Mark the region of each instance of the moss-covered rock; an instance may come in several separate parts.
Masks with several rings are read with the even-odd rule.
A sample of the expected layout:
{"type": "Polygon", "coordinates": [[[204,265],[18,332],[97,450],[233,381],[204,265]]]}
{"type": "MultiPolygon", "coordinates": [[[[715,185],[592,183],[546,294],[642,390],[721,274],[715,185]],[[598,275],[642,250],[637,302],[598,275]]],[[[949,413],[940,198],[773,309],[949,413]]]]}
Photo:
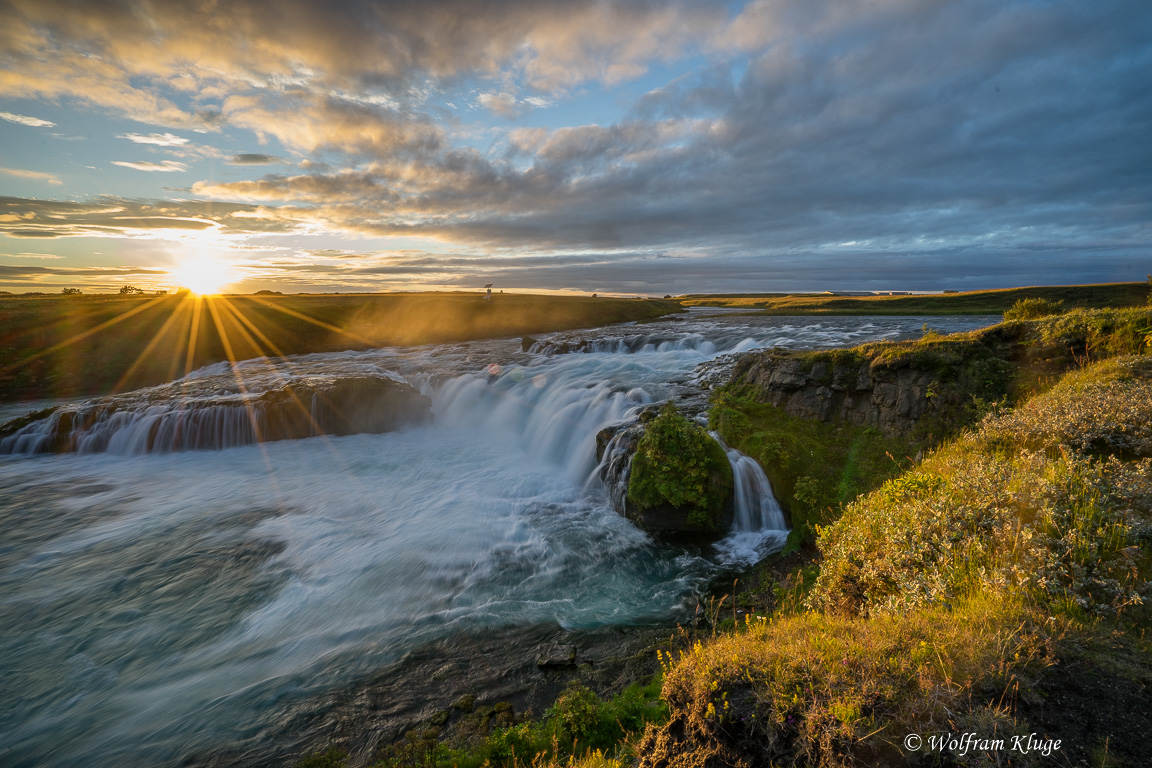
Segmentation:
{"type": "Polygon", "coordinates": [[[670,401],[647,425],[632,461],[627,493],[626,516],[644,530],[656,532],[719,533],[726,530],[730,521],[733,489],[733,475],[725,451],[704,429],[685,418],[670,401]]]}

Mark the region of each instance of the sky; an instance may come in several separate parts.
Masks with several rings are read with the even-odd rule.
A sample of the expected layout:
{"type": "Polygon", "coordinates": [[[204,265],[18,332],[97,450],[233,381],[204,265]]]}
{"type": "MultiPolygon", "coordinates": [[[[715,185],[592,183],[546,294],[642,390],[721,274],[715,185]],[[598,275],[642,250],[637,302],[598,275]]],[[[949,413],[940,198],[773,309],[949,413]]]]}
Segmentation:
{"type": "Polygon", "coordinates": [[[0,290],[114,292],[124,285],[163,290],[200,281],[234,292],[290,292],[496,289],[657,295],[823,290],[938,290],[1141,280],[1152,268],[1152,5],[1146,0],[770,0],[718,2],[259,0],[0,0],[0,290]]]}

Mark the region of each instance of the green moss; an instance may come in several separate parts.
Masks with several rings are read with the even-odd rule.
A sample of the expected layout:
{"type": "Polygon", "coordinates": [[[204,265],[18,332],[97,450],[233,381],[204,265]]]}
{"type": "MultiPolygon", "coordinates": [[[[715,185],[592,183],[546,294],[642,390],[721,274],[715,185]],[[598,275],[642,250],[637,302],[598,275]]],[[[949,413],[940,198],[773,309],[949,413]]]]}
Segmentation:
{"type": "Polygon", "coordinates": [[[706,431],[680,414],[670,400],[649,423],[633,458],[628,487],[628,503],[642,511],[667,507],[687,512],[687,523],[690,530],[717,531],[733,488],[732,471],[724,450],[706,431]]]}
{"type": "Polygon", "coordinates": [[[321,753],[308,756],[296,764],[296,768],[344,768],[348,757],[348,752],[338,748],[333,748],[321,753]]]}

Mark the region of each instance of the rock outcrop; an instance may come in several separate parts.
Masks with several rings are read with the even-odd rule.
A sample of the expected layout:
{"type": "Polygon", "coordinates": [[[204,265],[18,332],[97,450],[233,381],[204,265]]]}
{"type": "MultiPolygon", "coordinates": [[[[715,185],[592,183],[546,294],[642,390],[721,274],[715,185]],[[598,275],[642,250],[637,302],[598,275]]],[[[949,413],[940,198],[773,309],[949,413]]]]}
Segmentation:
{"type": "Polygon", "coordinates": [[[657,416],[647,412],[641,424],[619,425],[602,430],[597,436],[597,454],[600,461],[600,475],[609,491],[616,511],[645,531],[665,534],[716,535],[728,531],[732,521],[733,474],[725,450],[700,427],[685,419],[669,401],[657,416]]]}
{"type": "Polygon", "coordinates": [[[956,409],[966,407],[981,399],[990,402],[1005,397],[1014,370],[1003,349],[986,342],[995,341],[973,337],[956,339],[867,345],[849,350],[836,350],[801,353],[773,350],[750,353],[739,360],[732,372],[732,382],[753,386],[758,400],[772,404],[792,416],[823,421],[840,421],[881,430],[892,435],[909,436],[924,417],[939,414],[946,421],[955,421],[956,409]]]}
{"type": "Polygon", "coordinates": [[[856,425],[876,427],[886,432],[901,434],[909,432],[920,417],[934,408],[933,398],[938,395],[933,386],[939,380],[936,372],[908,367],[876,366],[873,361],[835,363],[766,352],[747,356],[738,363],[733,373],[733,380],[756,387],[761,400],[781,408],[790,415],[824,421],[845,421],[856,425]]]}
{"type": "Polygon", "coordinates": [[[230,375],[180,381],[135,392],[49,409],[0,426],[0,453],[99,452],[139,453],[213,449],[323,435],[341,436],[359,433],[380,433],[429,422],[432,418],[430,399],[410,385],[385,375],[368,374],[353,376],[300,376],[281,381],[262,392],[236,392],[236,380],[230,375]]]}

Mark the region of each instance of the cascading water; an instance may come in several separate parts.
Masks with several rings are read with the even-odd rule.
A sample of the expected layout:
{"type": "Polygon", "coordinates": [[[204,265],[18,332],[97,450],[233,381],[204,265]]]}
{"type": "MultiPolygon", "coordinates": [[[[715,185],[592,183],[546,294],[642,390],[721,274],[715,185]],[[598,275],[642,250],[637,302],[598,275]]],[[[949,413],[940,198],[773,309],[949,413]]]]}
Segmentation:
{"type": "MultiPolygon", "coordinates": [[[[66,407],[3,436],[9,455],[0,459],[0,701],[0,764],[15,766],[176,766],[226,743],[258,741],[300,701],[331,698],[416,649],[460,634],[557,624],[570,628],[671,621],[688,611],[710,579],[784,536],[765,478],[749,459],[729,452],[738,485],[737,530],[708,553],[651,540],[612,510],[597,477],[595,438],[600,428],[631,421],[640,407],[670,398],[703,407],[697,367],[727,353],[764,345],[812,347],[918,335],[922,319],[830,319],[694,317],[600,331],[593,337],[599,347],[572,354],[572,346],[591,334],[559,334],[540,340],[570,354],[524,353],[518,340],[302,356],[280,364],[260,360],[206,368],[173,385],[66,407]],[[393,378],[429,400],[434,421],[383,425],[378,434],[347,434],[301,394],[304,383],[393,378]],[[251,402],[277,396],[292,381],[304,415],[329,425],[313,438],[287,430],[280,441],[246,445],[224,408],[237,409],[251,427],[251,402]],[[203,420],[203,442],[161,438],[162,425],[198,409],[203,420]],[[33,441],[60,436],[53,455],[34,455],[33,441]],[[67,430],[59,429],[64,412],[74,414],[67,430]]],[[[976,327],[982,320],[934,321],[942,331],[976,327]]]]}
{"type": "Polygon", "coordinates": [[[764,471],[754,460],[737,450],[728,446],[717,432],[709,432],[725,450],[733,471],[734,483],[734,515],[733,530],[739,532],[749,532],[765,530],[778,531],[787,529],[782,509],[776,499],[769,480],[764,471]]]}

